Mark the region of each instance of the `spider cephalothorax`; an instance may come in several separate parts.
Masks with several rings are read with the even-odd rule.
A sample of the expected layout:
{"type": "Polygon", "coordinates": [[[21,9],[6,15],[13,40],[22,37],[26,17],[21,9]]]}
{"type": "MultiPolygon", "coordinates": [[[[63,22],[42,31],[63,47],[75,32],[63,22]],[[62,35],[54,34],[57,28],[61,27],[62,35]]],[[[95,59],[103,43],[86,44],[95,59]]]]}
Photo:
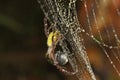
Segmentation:
{"type": "Polygon", "coordinates": [[[47,19],[46,18],[44,19],[45,33],[47,37],[47,41],[48,49],[46,55],[50,62],[55,66],[61,71],[69,75],[73,75],[77,73],[77,70],[74,72],[69,71],[63,68],[62,66],[68,63],[69,62],[68,57],[67,55],[60,51],[55,51],[56,47],[62,39],[63,37],[63,35],[56,29],[51,29],[53,28],[56,26],[54,24],[52,25],[48,28],[47,19]],[[50,31],[51,30],[51,33],[50,31]]]}

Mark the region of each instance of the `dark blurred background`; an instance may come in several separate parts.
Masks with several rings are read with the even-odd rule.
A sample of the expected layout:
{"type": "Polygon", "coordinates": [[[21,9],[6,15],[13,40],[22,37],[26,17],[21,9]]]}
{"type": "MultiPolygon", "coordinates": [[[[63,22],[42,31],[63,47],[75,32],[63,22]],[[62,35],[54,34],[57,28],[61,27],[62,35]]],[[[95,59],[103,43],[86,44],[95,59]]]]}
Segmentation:
{"type": "MultiPolygon", "coordinates": [[[[64,75],[51,64],[49,63],[45,57],[45,52],[46,54],[47,48],[46,41],[47,39],[44,33],[44,29],[43,22],[44,15],[40,8],[39,3],[38,5],[37,0],[0,0],[0,80],[62,80],[66,79],[64,75]]],[[[89,57],[95,73],[98,78],[98,80],[113,80],[117,75],[115,71],[113,69],[108,60],[105,56],[102,50],[94,43],[93,42],[95,41],[90,41],[90,43],[88,43],[89,38],[84,37],[86,43],[85,43],[89,57]],[[112,71],[113,73],[109,72],[112,71]],[[114,72],[114,76],[113,74],[114,72]]],[[[81,18],[81,16],[85,13],[81,14],[81,12],[82,8],[79,8],[79,13],[80,13],[79,17],[80,17],[80,22],[84,24],[83,22],[82,22],[84,18],[81,18]]],[[[80,7],[81,3],[77,3],[80,7]]],[[[75,79],[70,79],[73,80],[75,79]]]]}
{"type": "Polygon", "coordinates": [[[0,80],[59,80],[63,79],[62,76],[54,66],[51,65],[53,64],[49,64],[45,58],[45,54],[47,50],[46,40],[47,40],[44,34],[43,25],[43,17],[44,17],[43,13],[40,8],[39,3],[38,5],[37,0],[0,0],[0,80]]]}

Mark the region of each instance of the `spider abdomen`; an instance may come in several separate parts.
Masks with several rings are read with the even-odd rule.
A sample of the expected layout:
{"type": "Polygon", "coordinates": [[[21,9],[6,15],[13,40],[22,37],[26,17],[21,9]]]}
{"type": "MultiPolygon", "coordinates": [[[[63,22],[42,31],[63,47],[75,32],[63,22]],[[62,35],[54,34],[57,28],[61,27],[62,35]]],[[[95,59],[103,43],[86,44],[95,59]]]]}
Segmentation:
{"type": "Polygon", "coordinates": [[[57,51],[56,54],[56,59],[59,65],[63,65],[67,64],[68,60],[67,55],[66,55],[62,52],[61,51],[57,51]]]}

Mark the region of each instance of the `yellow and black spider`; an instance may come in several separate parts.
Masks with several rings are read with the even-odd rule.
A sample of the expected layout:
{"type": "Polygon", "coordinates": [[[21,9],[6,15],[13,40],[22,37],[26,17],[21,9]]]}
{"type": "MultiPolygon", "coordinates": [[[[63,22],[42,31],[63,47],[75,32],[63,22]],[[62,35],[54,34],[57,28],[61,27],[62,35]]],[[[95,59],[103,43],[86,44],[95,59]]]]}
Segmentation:
{"type": "Polygon", "coordinates": [[[63,36],[63,34],[62,36],[58,30],[54,30],[50,32],[51,28],[54,27],[55,27],[55,25],[51,25],[48,29],[47,18],[44,18],[44,25],[45,29],[44,27],[45,34],[47,37],[47,43],[48,49],[46,55],[47,57],[54,66],[55,66],[61,71],[69,75],[73,75],[76,74],[77,71],[73,72],[75,71],[72,72],[67,70],[60,65],[64,65],[67,64],[69,60],[68,59],[67,55],[62,53],[61,51],[56,51],[55,53],[56,46],[62,38],[63,36]]]}

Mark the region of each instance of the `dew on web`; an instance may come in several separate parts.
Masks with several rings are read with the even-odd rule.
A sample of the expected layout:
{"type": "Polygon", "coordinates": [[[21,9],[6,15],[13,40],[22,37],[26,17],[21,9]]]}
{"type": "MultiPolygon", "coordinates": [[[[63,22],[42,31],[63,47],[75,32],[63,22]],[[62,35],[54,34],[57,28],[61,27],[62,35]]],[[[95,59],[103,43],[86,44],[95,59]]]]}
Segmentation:
{"type": "MultiPolygon", "coordinates": [[[[73,57],[69,56],[69,61],[74,71],[75,69],[76,71],[76,64],[79,68],[79,72],[77,75],[77,76],[79,80],[83,80],[86,79],[87,76],[79,76],[83,73],[90,74],[90,76],[92,80],[96,80],[91,68],[88,57],[86,53],[85,45],[84,44],[84,40],[87,38],[83,36],[82,33],[84,34],[95,43],[98,44],[98,45],[104,53],[112,66],[120,78],[120,72],[118,64],[119,66],[120,64],[120,37],[119,33],[120,29],[120,11],[119,9],[120,5],[120,1],[118,0],[80,0],[80,8],[79,12],[77,12],[75,2],[78,0],[39,0],[40,5],[45,15],[49,21],[50,24],[56,23],[56,27],[64,37],[64,39],[67,39],[68,43],[69,43],[71,48],[74,55],[73,57]],[[83,16],[79,17],[79,13],[80,14],[83,13],[83,16]],[[89,72],[84,72],[84,70],[86,70],[89,72]],[[78,20],[78,18],[80,20],[80,24],[78,20]],[[84,19],[83,21],[81,20],[84,19]]],[[[61,46],[66,55],[70,54],[71,51],[69,47],[68,47],[64,44],[61,45],[61,46]]],[[[60,42],[63,43],[65,42],[60,42]]]]}
{"type": "Polygon", "coordinates": [[[120,63],[120,47],[119,43],[120,45],[119,35],[118,37],[119,32],[117,32],[117,28],[119,31],[120,27],[119,25],[118,25],[120,20],[119,9],[115,4],[114,2],[116,1],[112,0],[95,0],[88,4],[88,0],[82,0],[83,2],[84,7],[86,15],[86,21],[88,26],[85,26],[85,34],[92,38],[97,44],[101,47],[109,61],[117,73],[120,78],[120,72],[118,67],[119,66],[114,63],[116,63],[113,59],[112,57],[115,57],[116,61],[117,61],[119,65],[120,63]],[[111,8],[116,12],[116,15],[109,14],[113,12],[110,12],[111,8]],[[111,18],[115,16],[119,17],[115,19],[119,20],[118,21],[118,23],[116,22],[115,24],[114,20],[116,20],[111,18]],[[89,32],[88,30],[89,28],[89,32]],[[109,54],[110,53],[112,54],[109,54]]]}

